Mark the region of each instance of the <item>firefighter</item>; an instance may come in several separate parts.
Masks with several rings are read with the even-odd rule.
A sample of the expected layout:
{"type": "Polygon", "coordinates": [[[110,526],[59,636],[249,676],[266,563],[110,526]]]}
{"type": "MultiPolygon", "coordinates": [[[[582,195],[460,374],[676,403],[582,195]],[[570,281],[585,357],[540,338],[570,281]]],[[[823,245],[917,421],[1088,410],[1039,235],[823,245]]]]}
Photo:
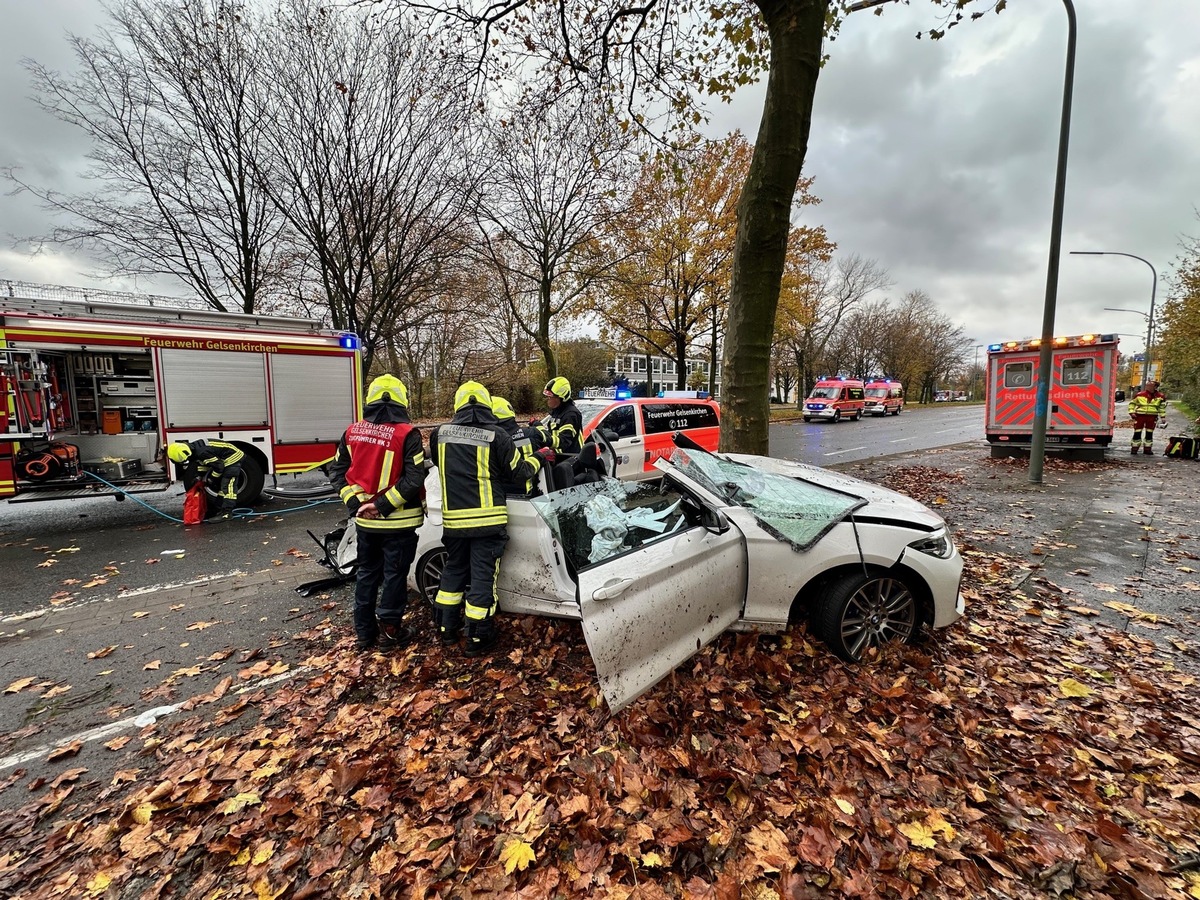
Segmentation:
{"type": "Polygon", "coordinates": [[[219,440],[198,440],[189,442],[173,442],[167,449],[167,457],[176,464],[180,477],[185,483],[200,478],[221,499],[221,518],[229,519],[236,506],[236,486],[242,470],[239,464],[244,457],[244,452],[234,444],[219,440]]]}
{"type": "MultiPolygon", "coordinates": [[[[505,398],[492,395],[491,407],[499,425],[509,434],[524,460],[532,458],[535,452],[531,438],[517,422],[516,415],[510,403],[505,398]]],[[[538,492],[537,483],[532,477],[519,483],[507,483],[505,487],[508,494],[531,496],[538,492]]]]}
{"type": "Polygon", "coordinates": [[[1133,396],[1128,405],[1129,414],[1134,421],[1134,427],[1131,444],[1131,455],[1136,455],[1140,446],[1144,455],[1153,455],[1152,443],[1155,427],[1166,427],[1166,398],[1158,389],[1160,384],[1156,381],[1148,381],[1142,390],[1133,396]]]}
{"type": "Polygon", "coordinates": [[[353,619],[358,651],[397,649],[409,643],[414,631],[401,622],[407,606],[407,581],[418,543],[417,530],[424,520],[423,496],[426,467],[421,433],[409,421],[407,389],[401,380],[391,375],[380,375],[369,384],[362,419],[349,427],[343,435],[330,468],[331,482],[354,519],[357,531],[357,568],[353,619]]]}
{"type": "Polygon", "coordinates": [[[435,428],[430,435],[430,459],[438,469],[442,496],[443,544],[448,551],[433,609],[440,639],[445,646],[456,643],[466,617],[466,655],[474,657],[488,652],[497,644],[495,579],[507,540],[506,482],[518,483],[533,478],[543,463],[552,463],[556,455],[546,447],[526,459],[492,412],[490,394],[482,384],[468,380],[456,390],[452,422],[435,428]]]}
{"type": "Polygon", "coordinates": [[[550,411],[537,427],[538,437],[541,445],[553,449],[557,455],[574,455],[580,453],[582,440],[581,435],[583,426],[582,415],[573,400],[569,381],[565,377],[557,376],[546,383],[543,393],[550,411]]]}

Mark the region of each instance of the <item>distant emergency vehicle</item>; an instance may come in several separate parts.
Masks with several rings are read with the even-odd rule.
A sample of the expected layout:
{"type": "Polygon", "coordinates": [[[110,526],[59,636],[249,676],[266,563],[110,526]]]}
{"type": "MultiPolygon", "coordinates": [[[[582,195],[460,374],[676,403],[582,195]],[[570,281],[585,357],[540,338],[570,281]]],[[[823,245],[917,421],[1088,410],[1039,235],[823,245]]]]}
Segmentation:
{"type": "Polygon", "coordinates": [[[844,419],[858,420],[862,418],[865,405],[864,397],[865,387],[861,380],[839,377],[833,378],[822,378],[817,381],[804,403],[802,415],[804,421],[809,422],[816,418],[838,422],[844,419]]]}
{"type": "Polygon", "coordinates": [[[904,407],[904,389],[901,382],[893,379],[875,379],[864,384],[864,395],[865,401],[864,412],[873,416],[899,415],[904,407]]]}
{"type": "Polygon", "coordinates": [[[584,439],[596,429],[602,429],[617,454],[617,477],[623,480],[649,479],[657,476],[654,461],[671,453],[675,448],[671,438],[673,433],[682,432],[706,449],[716,451],[719,445],[720,429],[720,416],[718,403],[695,391],[666,391],[662,397],[648,398],[630,398],[606,402],[597,410],[587,397],[577,401],[584,416],[584,439]]]}
{"type": "Polygon", "coordinates": [[[343,430],[358,417],[361,403],[361,360],[356,335],[326,331],[316,321],[122,303],[0,297],[0,496],[13,502],[118,493],[88,472],[133,494],[165,490],[173,480],[173,468],[162,460],[165,444],[178,440],[217,439],[238,445],[245,453],[236,490],[240,506],[259,498],[266,476],[310,470],[332,457],[343,430]]]}
{"type": "MultiPolygon", "coordinates": [[[[1102,457],[1113,436],[1119,338],[1112,334],[1087,334],[1077,336],[1053,338],[1046,440],[1047,449],[1086,451],[1086,455],[1102,457]]],[[[987,390],[985,433],[994,457],[1009,455],[1015,450],[1027,450],[1031,447],[1040,359],[1041,341],[1035,339],[989,344],[986,377],[987,390]]]]}

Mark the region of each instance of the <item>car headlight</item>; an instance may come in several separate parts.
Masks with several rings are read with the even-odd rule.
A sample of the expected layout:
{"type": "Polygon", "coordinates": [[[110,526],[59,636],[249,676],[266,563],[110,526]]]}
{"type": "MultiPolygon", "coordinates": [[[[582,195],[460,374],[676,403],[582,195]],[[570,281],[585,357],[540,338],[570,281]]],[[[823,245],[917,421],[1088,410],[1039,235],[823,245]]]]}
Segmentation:
{"type": "Polygon", "coordinates": [[[949,559],[953,554],[953,544],[946,529],[942,528],[935,532],[909,543],[908,547],[923,553],[943,559],[949,559]]]}

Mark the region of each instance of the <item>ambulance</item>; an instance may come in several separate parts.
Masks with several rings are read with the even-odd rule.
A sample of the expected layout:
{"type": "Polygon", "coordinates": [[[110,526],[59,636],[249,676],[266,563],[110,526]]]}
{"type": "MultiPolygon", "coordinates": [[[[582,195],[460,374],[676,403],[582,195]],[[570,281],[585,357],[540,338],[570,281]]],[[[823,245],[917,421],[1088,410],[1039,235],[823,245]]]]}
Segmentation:
{"type": "MultiPolygon", "coordinates": [[[[1063,451],[1080,457],[1103,458],[1104,450],[1111,442],[1114,430],[1119,338],[1113,334],[1086,334],[1052,339],[1050,366],[1049,405],[1045,449],[1063,451]]],[[[1031,445],[1040,362],[1041,340],[1033,339],[988,345],[986,380],[986,410],[985,433],[993,459],[1027,452],[1031,445]]]]}
{"type": "Polygon", "coordinates": [[[904,389],[901,381],[883,378],[870,381],[865,384],[864,391],[865,402],[864,413],[875,416],[899,415],[904,407],[904,389]]]}
{"type": "Polygon", "coordinates": [[[865,387],[863,381],[840,376],[835,378],[822,378],[818,380],[803,404],[802,416],[804,422],[810,422],[814,419],[827,419],[836,423],[843,419],[860,420],[864,414],[865,400],[865,387]]]}
{"type": "Polygon", "coordinates": [[[33,299],[0,296],[0,497],[19,502],[110,494],[123,496],[166,490],[174,479],[174,467],[165,463],[164,450],[169,442],[216,438],[239,446],[245,453],[236,489],[238,505],[249,505],[261,495],[267,477],[310,470],[331,459],[342,432],[360,416],[362,371],[358,337],[325,329],[313,320],[89,300],[33,299]]]}

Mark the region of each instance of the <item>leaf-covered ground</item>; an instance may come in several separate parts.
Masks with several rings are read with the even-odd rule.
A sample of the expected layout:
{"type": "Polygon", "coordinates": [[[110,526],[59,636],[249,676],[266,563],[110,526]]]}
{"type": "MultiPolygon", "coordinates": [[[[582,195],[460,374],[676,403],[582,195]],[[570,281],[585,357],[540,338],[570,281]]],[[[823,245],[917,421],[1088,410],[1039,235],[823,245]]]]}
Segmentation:
{"type": "MultiPolygon", "coordinates": [[[[255,696],[202,698],[187,721],[145,729],[140,763],[103,785],[72,768],[47,785],[28,785],[19,771],[0,786],[30,793],[30,803],[0,823],[0,897],[46,897],[388,897],[657,898],[954,897],[1200,897],[1200,705],[1195,677],[1176,670],[1141,638],[1099,626],[1055,591],[1012,588],[1021,560],[963,544],[968,617],[935,640],[856,668],[843,665],[799,630],[779,637],[725,636],[619,716],[607,715],[578,625],[535,618],[507,618],[507,655],[475,662],[426,640],[401,654],[363,656],[313,630],[315,677],[297,678],[255,696]]],[[[943,479],[938,494],[953,496],[954,479],[943,479]]]]}

